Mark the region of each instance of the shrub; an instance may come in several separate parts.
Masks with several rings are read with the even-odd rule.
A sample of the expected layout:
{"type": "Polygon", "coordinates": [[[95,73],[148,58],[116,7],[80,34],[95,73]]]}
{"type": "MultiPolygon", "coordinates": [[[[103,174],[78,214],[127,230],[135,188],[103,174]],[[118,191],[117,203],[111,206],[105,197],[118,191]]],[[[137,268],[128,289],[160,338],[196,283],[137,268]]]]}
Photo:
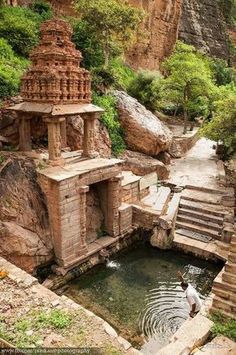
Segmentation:
{"type": "Polygon", "coordinates": [[[215,323],[214,324],[211,330],[214,336],[221,335],[223,335],[230,338],[235,341],[236,341],[236,320],[224,317],[221,313],[215,313],[211,316],[211,320],[215,323]]]}
{"type": "Polygon", "coordinates": [[[127,91],[132,81],[134,81],[136,77],[136,73],[135,72],[131,67],[124,63],[124,61],[119,57],[114,57],[114,58],[110,60],[110,70],[113,75],[115,79],[114,88],[119,89],[127,91]]]}
{"type": "Polygon", "coordinates": [[[52,8],[51,4],[47,1],[39,0],[35,0],[31,6],[32,12],[33,10],[36,14],[37,12],[43,20],[47,20],[51,18],[52,18],[53,14],[52,8]]]}
{"type": "Polygon", "coordinates": [[[2,98],[14,95],[18,92],[19,87],[20,79],[24,71],[28,65],[28,61],[17,57],[8,43],[5,39],[0,38],[0,98],[2,98]]]}
{"type": "Polygon", "coordinates": [[[42,20],[40,16],[29,9],[25,8],[17,7],[12,7],[4,6],[0,8],[0,37],[5,38],[11,46],[14,51],[19,55],[24,57],[28,56],[30,50],[36,45],[38,41],[39,27],[40,21],[42,20]]]}
{"type": "Polygon", "coordinates": [[[72,23],[73,29],[73,33],[72,40],[75,44],[76,48],[82,52],[83,58],[82,65],[87,69],[95,68],[102,66],[104,59],[103,51],[101,46],[92,32],[90,31],[88,23],[85,21],[79,20],[81,21],[72,21],[75,19],[70,17],[70,21],[75,23],[72,23]]]}
{"type": "Polygon", "coordinates": [[[227,65],[226,61],[225,61],[221,59],[215,59],[210,61],[210,66],[213,72],[214,78],[216,82],[217,85],[226,85],[232,82],[235,82],[236,84],[236,73],[235,69],[232,68],[227,65]]]}
{"type": "Polygon", "coordinates": [[[157,108],[157,100],[159,92],[158,87],[158,83],[159,83],[161,79],[161,74],[158,72],[150,71],[144,70],[146,71],[140,71],[130,84],[128,88],[128,93],[132,96],[134,97],[147,108],[153,111],[157,108]]]}
{"type": "Polygon", "coordinates": [[[101,120],[107,128],[112,142],[112,150],[115,155],[119,155],[118,154],[123,152],[125,148],[124,137],[124,133],[120,125],[118,118],[118,114],[116,108],[116,100],[113,96],[109,95],[98,96],[96,93],[93,98],[93,103],[103,108],[105,111],[101,118],[101,120]]]}

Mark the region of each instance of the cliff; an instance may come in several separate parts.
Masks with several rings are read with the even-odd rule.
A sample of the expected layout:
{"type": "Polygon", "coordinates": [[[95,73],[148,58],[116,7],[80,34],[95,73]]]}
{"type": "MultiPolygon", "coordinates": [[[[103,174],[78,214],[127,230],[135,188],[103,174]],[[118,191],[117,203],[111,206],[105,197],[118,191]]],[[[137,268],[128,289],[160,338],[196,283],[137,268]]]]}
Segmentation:
{"type": "MultiPolygon", "coordinates": [[[[147,16],[142,26],[137,42],[127,54],[127,61],[134,69],[143,68],[153,70],[158,69],[162,60],[170,54],[178,38],[189,44],[191,44],[211,55],[228,60],[229,56],[228,37],[222,14],[215,0],[128,0],[131,5],[143,8],[146,12],[147,16]]],[[[73,0],[50,0],[56,14],[71,15],[77,15],[73,8],[73,0]]],[[[6,0],[7,3],[14,6],[19,5],[27,6],[33,1],[29,0],[6,0]]]]}
{"type": "Polygon", "coordinates": [[[151,70],[158,69],[163,59],[170,54],[177,39],[178,35],[178,30],[181,12],[182,0],[129,0],[131,5],[142,7],[148,15],[143,26],[143,35],[139,37],[137,42],[127,55],[127,59],[130,65],[135,68],[147,68],[151,70]]]}
{"type": "Polygon", "coordinates": [[[226,29],[221,12],[215,0],[189,0],[183,1],[182,10],[182,14],[180,18],[179,39],[200,49],[212,56],[225,59],[229,59],[229,49],[226,29]]]}

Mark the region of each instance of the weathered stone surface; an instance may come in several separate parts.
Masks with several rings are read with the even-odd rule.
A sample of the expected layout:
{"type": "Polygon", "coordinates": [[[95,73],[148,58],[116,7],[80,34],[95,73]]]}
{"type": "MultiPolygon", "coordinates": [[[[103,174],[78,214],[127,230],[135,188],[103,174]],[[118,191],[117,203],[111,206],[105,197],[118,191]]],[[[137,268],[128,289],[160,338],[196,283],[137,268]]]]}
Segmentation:
{"type": "MultiPolygon", "coordinates": [[[[67,119],[67,138],[68,146],[73,150],[79,150],[83,148],[83,144],[84,124],[82,118],[79,116],[72,116],[67,119]]],[[[111,142],[108,131],[104,125],[97,119],[95,126],[95,145],[96,149],[100,156],[107,157],[111,156],[111,142]]]]}
{"type": "Polygon", "coordinates": [[[92,243],[94,241],[98,238],[99,232],[101,231],[101,227],[104,220],[104,218],[100,205],[98,194],[97,194],[95,189],[92,189],[92,185],[89,192],[86,195],[86,203],[87,201],[86,210],[86,240],[88,244],[92,243]]]}
{"type": "Polygon", "coordinates": [[[129,64],[136,69],[142,68],[157,69],[164,58],[170,54],[176,41],[178,34],[178,28],[181,8],[182,0],[129,0],[128,2],[132,5],[143,8],[146,12],[147,16],[141,28],[143,35],[140,35],[137,42],[132,49],[128,52],[127,57],[129,64]]]}
{"type": "Polygon", "coordinates": [[[34,165],[33,161],[17,158],[11,154],[8,158],[9,163],[5,165],[1,172],[0,187],[0,219],[2,222],[0,230],[0,254],[8,258],[13,262],[29,272],[32,272],[36,267],[52,258],[52,247],[50,241],[49,223],[48,219],[47,210],[42,192],[37,182],[34,165]]]}
{"type": "Polygon", "coordinates": [[[120,123],[125,132],[125,140],[129,149],[153,156],[157,156],[162,151],[168,150],[172,139],[172,134],[168,127],[163,124],[154,114],[149,111],[135,99],[130,96],[126,93],[121,91],[115,91],[114,96],[116,97],[120,123]]]}
{"type": "Polygon", "coordinates": [[[182,15],[180,21],[179,39],[183,40],[185,42],[193,45],[210,55],[225,59],[229,59],[229,52],[228,41],[224,23],[218,4],[215,0],[189,0],[187,1],[183,1],[182,10],[182,15]]]}
{"type": "Polygon", "coordinates": [[[171,249],[174,236],[171,232],[171,230],[162,229],[162,228],[158,226],[153,229],[153,232],[150,239],[150,242],[153,247],[156,247],[163,250],[170,249],[171,249]]]}
{"type": "Polygon", "coordinates": [[[134,152],[129,150],[126,150],[121,156],[122,159],[124,159],[124,163],[122,167],[123,170],[130,170],[136,175],[143,176],[149,174],[153,172],[156,172],[159,180],[163,180],[167,179],[169,175],[169,171],[167,167],[163,163],[156,159],[144,154],[138,152],[134,152]]]}

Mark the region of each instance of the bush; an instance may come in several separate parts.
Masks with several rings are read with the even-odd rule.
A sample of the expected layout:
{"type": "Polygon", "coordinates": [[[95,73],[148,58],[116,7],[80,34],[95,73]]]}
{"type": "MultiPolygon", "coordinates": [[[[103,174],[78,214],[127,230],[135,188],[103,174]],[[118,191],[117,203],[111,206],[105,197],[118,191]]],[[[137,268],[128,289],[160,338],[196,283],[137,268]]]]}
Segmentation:
{"type": "Polygon", "coordinates": [[[124,133],[120,125],[118,118],[118,114],[116,108],[116,100],[113,96],[109,95],[98,96],[96,93],[93,98],[93,103],[103,108],[105,111],[101,118],[101,120],[107,128],[112,142],[112,150],[115,155],[117,155],[123,152],[125,148],[124,137],[124,133]]]}
{"type": "Polygon", "coordinates": [[[157,107],[157,101],[159,94],[158,86],[161,79],[162,78],[160,73],[159,72],[155,72],[144,70],[146,71],[140,71],[130,84],[128,88],[128,93],[135,98],[147,108],[150,110],[154,111],[157,107]]]}
{"type": "Polygon", "coordinates": [[[221,59],[215,59],[210,61],[210,66],[213,72],[214,78],[216,82],[216,84],[220,86],[222,85],[226,85],[232,82],[235,82],[236,84],[236,72],[234,68],[229,67],[225,61],[221,59]]]}
{"type": "Polygon", "coordinates": [[[19,87],[20,79],[24,71],[28,65],[28,60],[18,58],[14,53],[12,49],[8,43],[5,39],[0,38],[0,98],[2,98],[14,95],[18,92],[19,87]]]}
{"type": "Polygon", "coordinates": [[[215,323],[214,324],[211,330],[213,335],[213,336],[222,335],[226,336],[235,341],[236,341],[236,320],[228,318],[227,318],[220,313],[215,313],[211,316],[211,320],[215,323]]]}
{"type": "Polygon", "coordinates": [[[52,18],[53,14],[52,8],[51,4],[47,1],[40,0],[35,0],[31,6],[32,12],[33,10],[36,14],[37,12],[43,20],[47,20],[51,18],[52,18]]]}
{"type": "Polygon", "coordinates": [[[83,56],[83,60],[82,63],[85,68],[89,70],[93,68],[102,66],[104,59],[103,51],[101,46],[94,35],[89,29],[89,26],[87,22],[82,20],[78,21],[74,21],[74,17],[69,19],[72,23],[73,29],[73,34],[72,39],[77,49],[81,51],[83,56]]]}
{"type": "Polygon", "coordinates": [[[0,37],[5,38],[11,46],[14,51],[20,56],[27,57],[31,49],[36,45],[38,41],[39,31],[39,25],[42,20],[42,18],[31,10],[26,8],[16,7],[12,7],[4,6],[0,8],[0,37]]]}
{"type": "Polygon", "coordinates": [[[215,141],[219,141],[223,142],[225,149],[225,157],[229,156],[235,152],[236,152],[236,104],[236,88],[231,85],[229,86],[219,88],[219,95],[218,100],[214,101],[213,113],[213,117],[210,122],[206,123],[201,130],[201,135],[215,141]]]}
{"type": "Polygon", "coordinates": [[[115,80],[114,88],[119,90],[123,90],[127,91],[131,83],[136,77],[136,72],[128,65],[124,62],[122,58],[118,57],[114,57],[114,58],[110,60],[109,68],[115,80]]]}

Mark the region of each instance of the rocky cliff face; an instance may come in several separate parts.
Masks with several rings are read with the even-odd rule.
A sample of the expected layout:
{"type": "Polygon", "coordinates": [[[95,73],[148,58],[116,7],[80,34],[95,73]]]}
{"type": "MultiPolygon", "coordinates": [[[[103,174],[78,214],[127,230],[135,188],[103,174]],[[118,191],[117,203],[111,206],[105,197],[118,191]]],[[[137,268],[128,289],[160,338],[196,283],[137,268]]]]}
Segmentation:
{"type": "Polygon", "coordinates": [[[47,262],[53,258],[52,246],[50,240],[49,221],[46,206],[42,192],[37,182],[37,178],[34,164],[31,160],[22,157],[18,154],[1,152],[0,173],[0,255],[5,257],[16,265],[22,268],[28,272],[33,272],[36,267],[47,262]]]}
{"type": "MultiPolygon", "coordinates": [[[[227,36],[222,16],[216,0],[127,0],[131,5],[143,8],[148,13],[137,42],[127,54],[127,60],[130,65],[136,69],[141,68],[152,70],[159,69],[160,65],[163,59],[170,54],[178,38],[201,49],[210,55],[225,59],[229,59],[229,50],[227,42],[227,36]]],[[[50,0],[56,14],[59,14],[76,16],[72,0],[50,0]]],[[[5,0],[10,4],[28,6],[33,0],[5,0]]]]}
{"type": "Polygon", "coordinates": [[[227,40],[227,36],[223,18],[215,0],[187,0],[183,1],[182,10],[182,14],[180,18],[179,39],[200,49],[209,55],[225,59],[229,59],[229,50],[227,40]]]}
{"type": "Polygon", "coordinates": [[[140,35],[137,43],[127,55],[127,58],[130,65],[135,68],[147,68],[151,70],[158,69],[163,59],[170,54],[177,39],[182,0],[129,0],[130,4],[135,6],[142,7],[148,15],[143,26],[143,35],[140,35]]]}

